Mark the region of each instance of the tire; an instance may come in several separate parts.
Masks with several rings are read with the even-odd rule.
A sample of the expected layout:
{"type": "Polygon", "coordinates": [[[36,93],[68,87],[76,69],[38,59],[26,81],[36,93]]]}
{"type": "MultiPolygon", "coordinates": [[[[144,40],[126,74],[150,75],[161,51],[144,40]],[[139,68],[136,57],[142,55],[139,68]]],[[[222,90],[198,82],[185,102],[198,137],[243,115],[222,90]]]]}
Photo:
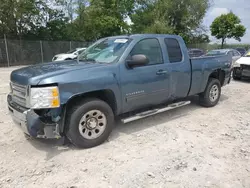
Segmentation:
{"type": "Polygon", "coordinates": [[[236,80],[241,80],[241,76],[237,76],[236,72],[237,71],[233,70],[233,79],[236,80]]]}
{"type": "Polygon", "coordinates": [[[200,93],[200,105],[206,107],[211,107],[215,106],[219,102],[221,94],[221,85],[219,79],[209,78],[208,83],[205,90],[201,95],[200,93]],[[211,93],[212,92],[214,93],[211,93]]]}
{"type": "Polygon", "coordinates": [[[73,107],[69,110],[66,121],[66,134],[67,138],[71,141],[71,143],[78,147],[83,148],[89,148],[94,147],[103,143],[109,136],[113,128],[114,120],[114,115],[112,110],[110,106],[105,102],[101,100],[97,99],[87,99],[80,103],[80,104],[73,107]]]}

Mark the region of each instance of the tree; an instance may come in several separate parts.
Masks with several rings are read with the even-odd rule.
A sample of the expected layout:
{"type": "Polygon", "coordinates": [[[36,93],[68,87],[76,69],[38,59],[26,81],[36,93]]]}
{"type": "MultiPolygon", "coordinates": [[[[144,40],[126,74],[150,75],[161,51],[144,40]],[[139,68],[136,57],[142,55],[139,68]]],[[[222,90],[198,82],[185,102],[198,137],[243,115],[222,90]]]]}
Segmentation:
{"type": "Polygon", "coordinates": [[[60,1],[58,0],[53,1],[47,0],[1,0],[0,7],[0,36],[2,37],[4,34],[8,36],[8,38],[23,39],[31,39],[54,40],[67,40],[67,33],[65,33],[68,20],[65,16],[65,13],[61,10],[56,8],[60,1]]]}
{"type": "Polygon", "coordinates": [[[227,14],[223,14],[215,19],[210,27],[212,36],[214,36],[218,39],[221,39],[221,48],[223,48],[226,39],[228,39],[233,38],[239,41],[241,41],[241,37],[243,37],[246,31],[246,29],[243,25],[239,24],[241,23],[241,20],[232,12],[231,12],[227,14]]]}
{"type": "Polygon", "coordinates": [[[83,40],[92,41],[104,37],[115,35],[119,35],[128,32],[129,27],[125,21],[124,21],[127,16],[131,13],[134,6],[133,5],[134,0],[90,0],[90,1],[83,3],[78,4],[77,15],[78,15],[71,26],[74,30],[69,31],[79,40],[83,40]]]}
{"type": "Polygon", "coordinates": [[[195,30],[200,27],[201,24],[206,12],[210,5],[208,0],[174,0],[176,1],[170,0],[138,0],[136,3],[136,8],[134,12],[131,16],[131,19],[134,24],[132,26],[132,31],[135,33],[158,33],[177,34],[182,36],[185,41],[189,41],[189,37],[193,36],[195,30]]]}
{"type": "Polygon", "coordinates": [[[30,28],[34,26],[37,22],[39,18],[39,11],[38,7],[42,4],[42,2],[37,0],[1,0],[0,7],[0,31],[1,35],[6,34],[10,37],[18,38],[26,34],[30,28]]]}

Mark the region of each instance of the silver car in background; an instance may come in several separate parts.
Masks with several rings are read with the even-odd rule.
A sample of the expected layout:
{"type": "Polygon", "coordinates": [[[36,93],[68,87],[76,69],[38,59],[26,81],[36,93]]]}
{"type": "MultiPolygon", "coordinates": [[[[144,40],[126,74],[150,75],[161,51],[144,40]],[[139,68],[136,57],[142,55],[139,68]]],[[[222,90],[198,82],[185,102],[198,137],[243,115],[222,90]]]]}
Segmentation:
{"type": "Polygon", "coordinates": [[[217,50],[212,50],[208,52],[205,56],[210,56],[225,55],[231,55],[232,57],[232,66],[234,65],[237,60],[241,58],[241,53],[234,49],[215,49],[217,50]]]}

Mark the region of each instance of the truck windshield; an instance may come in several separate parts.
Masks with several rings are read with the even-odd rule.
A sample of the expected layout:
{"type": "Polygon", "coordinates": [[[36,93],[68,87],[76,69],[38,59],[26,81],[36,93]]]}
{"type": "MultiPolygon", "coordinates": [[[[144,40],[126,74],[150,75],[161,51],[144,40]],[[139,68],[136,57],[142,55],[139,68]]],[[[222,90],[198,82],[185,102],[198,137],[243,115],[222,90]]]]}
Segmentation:
{"type": "Polygon", "coordinates": [[[113,63],[118,59],[119,59],[127,47],[130,42],[130,40],[126,38],[109,38],[105,39],[102,39],[96,42],[85,50],[84,52],[80,54],[78,60],[81,61],[85,61],[101,63],[105,63],[110,64],[108,63],[113,63]]]}

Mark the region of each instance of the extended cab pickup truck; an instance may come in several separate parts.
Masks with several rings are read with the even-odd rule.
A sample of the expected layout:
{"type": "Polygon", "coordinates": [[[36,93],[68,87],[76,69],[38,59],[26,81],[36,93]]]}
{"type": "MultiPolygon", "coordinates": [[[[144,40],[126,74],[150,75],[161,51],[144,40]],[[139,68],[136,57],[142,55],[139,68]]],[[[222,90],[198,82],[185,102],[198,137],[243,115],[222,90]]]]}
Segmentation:
{"type": "Polygon", "coordinates": [[[202,106],[209,107],[215,106],[220,99],[221,87],[229,83],[231,78],[231,71],[232,57],[225,55],[190,59],[185,43],[180,36],[172,35],[139,34],[137,35],[117,36],[100,39],[80,54],[77,60],[39,64],[19,69],[12,72],[10,78],[10,93],[7,98],[9,111],[13,119],[26,134],[38,138],[54,138],[67,137],[75,146],[86,148],[97,146],[105,141],[111,133],[114,123],[114,117],[120,116],[125,123],[191,103],[187,100],[187,96],[198,95],[202,106]]]}

